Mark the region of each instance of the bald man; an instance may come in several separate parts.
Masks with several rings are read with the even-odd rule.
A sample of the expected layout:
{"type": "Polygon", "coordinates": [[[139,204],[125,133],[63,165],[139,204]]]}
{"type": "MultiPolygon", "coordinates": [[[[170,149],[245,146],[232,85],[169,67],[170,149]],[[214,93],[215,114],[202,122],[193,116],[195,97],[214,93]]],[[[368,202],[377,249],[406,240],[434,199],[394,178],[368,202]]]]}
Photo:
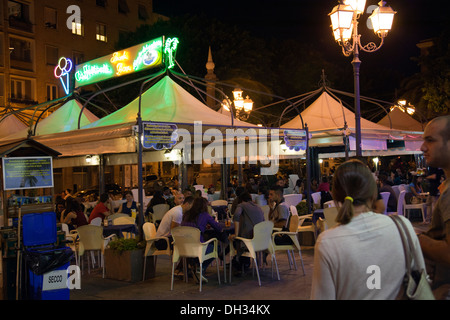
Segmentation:
{"type": "Polygon", "coordinates": [[[431,225],[429,230],[425,233],[419,236],[419,239],[424,256],[430,262],[435,265],[434,277],[432,286],[435,295],[437,299],[450,299],[450,178],[450,116],[442,116],[434,119],[428,123],[424,131],[423,138],[424,141],[421,147],[428,166],[440,168],[444,171],[446,179],[440,189],[441,193],[432,214],[431,225]]]}

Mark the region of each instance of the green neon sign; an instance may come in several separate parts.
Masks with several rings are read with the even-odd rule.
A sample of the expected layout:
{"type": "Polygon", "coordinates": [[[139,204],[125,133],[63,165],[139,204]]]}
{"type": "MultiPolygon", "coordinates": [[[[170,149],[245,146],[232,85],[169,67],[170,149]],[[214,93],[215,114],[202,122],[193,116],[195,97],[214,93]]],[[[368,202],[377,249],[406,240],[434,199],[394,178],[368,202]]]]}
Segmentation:
{"type": "Polygon", "coordinates": [[[163,60],[163,36],[156,39],[122,50],[113,53],[109,55],[98,58],[76,66],[75,75],[75,87],[84,86],[116,77],[158,66],[162,64],[163,60]]]}

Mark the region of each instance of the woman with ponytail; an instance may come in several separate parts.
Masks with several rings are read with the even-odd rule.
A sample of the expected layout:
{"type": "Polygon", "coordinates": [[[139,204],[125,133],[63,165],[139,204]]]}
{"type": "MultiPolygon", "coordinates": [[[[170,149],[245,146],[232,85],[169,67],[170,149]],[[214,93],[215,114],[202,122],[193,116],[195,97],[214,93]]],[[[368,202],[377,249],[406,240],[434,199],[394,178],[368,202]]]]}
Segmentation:
{"type": "MultiPolygon", "coordinates": [[[[337,221],[338,225],[320,234],[315,245],[314,268],[311,299],[329,299],[348,300],[371,299],[395,299],[400,291],[406,268],[403,247],[398,230],[392,219],[385,215],[372,212],[373,205],[377,198],[377,187],[376,182],[369,168],[359,160],[350,160],[339,166],[333,176],[332,195],[338,209],[337,221]]],[[[416,250],[420,250],[417,237],[409,220],[402,218],[408,227],[416,250]]],[[[421,260],[416,262],[422,270],[426,268],[420,251],[421,260]]]]}

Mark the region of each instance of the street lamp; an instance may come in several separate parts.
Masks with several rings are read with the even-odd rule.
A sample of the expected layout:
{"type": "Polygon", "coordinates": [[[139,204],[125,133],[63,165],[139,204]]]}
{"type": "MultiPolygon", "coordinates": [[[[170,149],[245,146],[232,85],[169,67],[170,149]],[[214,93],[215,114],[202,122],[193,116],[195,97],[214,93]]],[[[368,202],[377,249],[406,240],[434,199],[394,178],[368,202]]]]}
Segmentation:
{"type": "MultiPolygon", "coordinates": [[[[253,103],[252,99],[250,99],[248,94],[244,100],[243,96],[243,92],[240,88],[236,88],[232,91],[234,100],[233,99],[234,108],[236,112],[236,117],[241,120],[247,120],[253,108],[253,103]]],[[[224,99],[222,105],[223,108],[227,111],[231,111],[230,105],[229,104],[228,99],[224,99]]]]}
{"type": "Polygon", "coordinates": [[[342,48],[342,52],[346,56],[353,54],[353,58],[352,63],[354,71],[355,110],[356,149],[356,156],[362,156],[361,144],[360,105],[360,98],[359,75],[361,62],[359,58],[359,49],[368,52],[375,52],[383,45],[384,39],[391,29],[394,16],[396,12],[389,6],[385,6],[386,2],[382,1],[378,3],[379,6],[374,10],[369,18],[372,27],[375,34],[382,39],[378,47],[375,43],[371,42],[364,46],[361,43],[360,39],[361,35],[358,34],[358,21],[365,8],[366,0],[344,0],[339,2],[339,5],[335,6],[329,15],[332,23],[332,27],[334,38],[342,48]]]}

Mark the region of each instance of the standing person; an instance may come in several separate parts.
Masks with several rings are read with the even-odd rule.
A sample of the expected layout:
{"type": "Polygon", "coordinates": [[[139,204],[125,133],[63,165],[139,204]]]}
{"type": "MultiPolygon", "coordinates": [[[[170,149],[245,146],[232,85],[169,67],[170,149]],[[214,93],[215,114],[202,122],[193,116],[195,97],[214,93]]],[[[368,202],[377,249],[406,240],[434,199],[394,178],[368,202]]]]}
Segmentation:
{"type": "Polygon", "coordinates": [[[112,214],[113,213],[111,209],[111,200],[108,194],[106,193],[100,195],[99,201],[92,211],[89,217],[89,223],[91,223],[93,219],[97,218],[101,218],[102,221],[108,216],[112,214]]]}
{"type": "MultiPolygon", "coordinates": [[[[201,242],[205,242],[204,235],[208,225],[219,235],[222,231],[221,227],[208,212],[208,200],[202,197],[198,197],[194,199],[192,207],[183,215],[182,226],[188,226],[197,228],[201,231],[200,240],[201,242]]],[[[204,275],[207,268],[214,259],[210,259],[203,262],[202,267],[202,275],[204,275]]],[[[206,253],[212,252],[214,244],[210,243],[206,249],[206,253]]]]}
{"type": "Polygon", "coordinates": [[[122,203],[119,207],[118,211],[116,212],[119,213],[128,214],[130,217],[132,214],[132,210],[138,210],[136,201],[134,201],[133,195],[131,191],[127,191],[125,194],[125,196],[126,202],[122,203]]]}
{"type": "Polygon", "coordinates": [[[450,180],[448,179],[450,175],[450,116],[443,116],[434,119],[428,123],[424,131],[423,137],[424,141],[421,147],[428,165],[434,167],[442,168],[447,178],[440,189],[441,193],[432,214],[430,228],[426,233],[419,235],[419,239],[424,255],[427,260],[434,268],[434,277],[432,285],[433,292],[437,299],[450,299],[450,180]]]}
{"type": "MultiPolygon", "coordinates": [[[[378,214],[372,211],[372,205],[377,197],[377,185],[369,168],[359,160],[349,160],[338,167],[333,177],[332,191],[334,201],[341,204],[336,220],[339,225],[320,234],[315,245],[314,266],[311,295],[311,299],[335,299],[339,300],[364,299],[395,299],[402,289],[406,266],[402,241],[394,221],[386,215],[378,214]],[[379,270],[379,277],[375,288],[368,284],[373,273],[372,268],[379,270]]],[[[414,262],[419,269],[426,269],[417,237],[409,220],[401,216],[413,240],[414,247],[420,254],[421,259],[414,262]]]]}
{"type": "MultiPolygon", "coordinates": [[[[247,191],[239,196],[241,201],[237,207],[233,217],[235,232],[234,234],[230,235],[229,239],[234,240],[237,236],[249,239],[253,238],[253,229],[256,224],[264,221],[264,214],[261,208],[253,202],[250,194],[247,191]]],[[[242,269],[242,264],[247,267],[250,265],[250,258],[241,256],[246,246],[242,242],[236,240],[233,245],[236,247],[237,253],[233,264],[238,274],[242,269]]]]}
{"type": "Polygon", "coordinates": [[[86,217],[81,209],[79,202],[71,197],[66,198],[66,209],[62,212],[61,217],[61,223],[65,223],[69,226],[69,230],[73,230],[80,226],[89,224],[86,217]]]}
{"type": "Polygon", "coordinates": [[[283,190],[284,189],[280,186],[277,185],[270,188],[269,193],[269,206],[270,204],[269,219],[270,221],[274,222],[274,228],[280,228],[286,226],[290,214],[289,209],[284,203],[283,190]]]}

